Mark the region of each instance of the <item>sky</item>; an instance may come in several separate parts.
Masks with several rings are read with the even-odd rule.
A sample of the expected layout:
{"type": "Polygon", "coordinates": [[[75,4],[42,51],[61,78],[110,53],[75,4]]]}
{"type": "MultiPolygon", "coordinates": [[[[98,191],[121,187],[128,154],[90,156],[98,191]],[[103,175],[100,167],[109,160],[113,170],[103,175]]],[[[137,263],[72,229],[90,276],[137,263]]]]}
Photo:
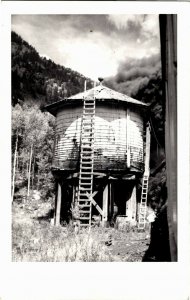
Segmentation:
{"type": "Polygon", "coordinates": [[[56,63],[72,69],[96,81],[100,77],[106,77],[115,76],[121,67],[123,61],[125,62],[137,59],[139,60],[153,56],[158,55],[160,51],[159,40],[159,24],[158,15],[89,15],[12,15],[12,29],[37,50],[40,55],[51,59],[56,63]]]}

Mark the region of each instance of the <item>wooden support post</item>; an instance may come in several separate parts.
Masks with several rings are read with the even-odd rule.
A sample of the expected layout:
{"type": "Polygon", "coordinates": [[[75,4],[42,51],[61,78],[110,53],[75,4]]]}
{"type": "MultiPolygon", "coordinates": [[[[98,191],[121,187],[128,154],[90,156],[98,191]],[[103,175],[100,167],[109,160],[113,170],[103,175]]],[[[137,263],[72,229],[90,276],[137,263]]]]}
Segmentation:
{"type": "Polygon", "coordinates": [[[136,188],[136,182],[135,182],[132,193],[131,197],[132,203],[132,222],[136,223],[136,217],[137,203],[136,188]]]}
{"type": "Polygon", "coordinates": [[[112,187],[113,187],[111,182],[109,182],[108,185],[108,220],[112,220],[111,219],[113,216],[114,208],[114,204],[112,192],[112,187]]]}
{"type": "Polygon", "coordinates": [[[127,128],[126,132],[127,132],[126,142],[127,158],[127,168],[130,168],[130,143],[131,145],[130,139],[130,135],[129,135],[131,130],[130,127],[130,111],[128,107],[126,114],[127,112],[127,117],[126,115],[127,121],[127,128]]]}
{"type": "Polygon", "coordinates": [[[151,125],[147,124],[146,131],[146,141],[145,156],[145,168],[144,175],[148,175],[149,177],[150,167],[149,169],[150,159],[150,141],[151,137],[150,132],[150,126],[151,125]]]}
{"type": "Polygon", "coordinates": [[[62,195],[61,190],[61,185],[62,184],[58,183],[57,198],[56,212],[55,219],[55,226],[59,226],[60,225],[60,221],[61,205],[61,195],[62,197],[61,193],[62,195]]]}
{"type": "Polygon", "coordinates": [[[76,200],[76,188],[73,182],[72,193],[72,201],[71,206],[74,207],[75,207],[75,206],[76,202],[75,204],[76,200]]]}
{"type": "Polygon", "coordinates": [[[105,226],[107,221],[108,221],[108,184],[107,184],[104,189],[103,194],[103,212],[102,221],[102,225],[105,226]]]}
{"type": "Polygon", "coordinates": [[[136,222],[136,208],[137,210],[136,205],[137,205],[136,202],[137,202],[136,195],[136,185],[134,182],[134,185],[133,185],[131,194],[130,199],[127,200],[126,205],[126,213],[127,219],[129,222],[134,223],[136,222]]]}

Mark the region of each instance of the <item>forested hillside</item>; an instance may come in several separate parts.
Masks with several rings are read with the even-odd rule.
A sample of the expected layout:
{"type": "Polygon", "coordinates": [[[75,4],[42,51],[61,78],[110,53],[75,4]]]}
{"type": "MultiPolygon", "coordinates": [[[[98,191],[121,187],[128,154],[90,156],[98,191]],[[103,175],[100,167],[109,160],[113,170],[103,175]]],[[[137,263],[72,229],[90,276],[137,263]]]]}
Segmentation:
{"type": "Polygon", "coordinates": [[[86,78],[81,74],[63,66],[57,65],[52,61],[40,56],[35,49],[14,32],[11,33],[12,52],[12,104],[15,105],[20,100],[25,101],[31,100],[43,105],[49,103],[54,102],[59,100],[59,97],[67,97],[77,93],[83,91],[85,78],[87,81],[87,88],[92,88],[92,81],[88,78],[86,78]]]}

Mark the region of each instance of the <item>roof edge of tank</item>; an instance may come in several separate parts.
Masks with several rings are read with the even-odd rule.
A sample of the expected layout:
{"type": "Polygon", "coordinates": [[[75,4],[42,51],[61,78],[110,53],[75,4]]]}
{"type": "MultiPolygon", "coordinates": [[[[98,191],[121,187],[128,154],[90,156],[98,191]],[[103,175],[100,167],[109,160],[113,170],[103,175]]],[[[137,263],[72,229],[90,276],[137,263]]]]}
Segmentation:
{"type": "MultiPolygon", "coordinates": [[[[55,102],[52,103],[44,106],[43,109],[44,111],[48,111],[50,113],[55,116],[58,109],[59,109],[65,105],[70,103],[75,102],[75,103],[81,101],[81,103],[83,99],[79,99],[75,98],[76,99],[68,98],[64,98],[59,101],[55,102]]],[[[112,101],[116,103],[130,104],[132,106],[138,106],[142,108],[143,109],[149,109],[151,105],[152,104],[148,103],[140,102],[139,100],[135,100],[139,102],[137,103],[124,100],[115,99],[109,98],[111,99],[95,99],[99,102],[106,102],[108,103],[112,101]]]]}

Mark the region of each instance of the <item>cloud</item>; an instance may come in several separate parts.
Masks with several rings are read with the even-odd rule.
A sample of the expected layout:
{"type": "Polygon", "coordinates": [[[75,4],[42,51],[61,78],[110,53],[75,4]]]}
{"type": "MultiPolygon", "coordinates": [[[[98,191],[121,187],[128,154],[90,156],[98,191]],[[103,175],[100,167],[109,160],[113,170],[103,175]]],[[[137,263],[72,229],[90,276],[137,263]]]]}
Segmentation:
{"type": "Polygon", "coordinates": [[[117,29],[121,31],[125,31],[125,34],[127,34],[127,37],[130,38],[141,40],[145,40],[151,38],[158,38],[159,32],[159,20],[158,15],[109,15],[108,18],[110,22],[110,23],[114,24],[117,29]]]}
{"type": "Polygon", "coordinates": [[[35,47],[39,54],[45,54],[53,60],[54,62],[77,71],[86,76],[96,79],[100,76],[106,77],[117,74],[117,68],[121,60],[125,60],[131,58],[140,58],[159,53],[159,40],[156,29],[158,26],[158,16],[150,15],[85,15],[12,15],[12,30],[16,31],[18,34],[30,44],[35,47]]]}
{"type": "Polygon", "coordinates": [[[127,95],[132,96],[136,94],[139,90],[148,85],[149,81],[157,76],[160,71],[161,67],[160,55],[153,55],[149,57],[145,57],[141,59],[127,59],[121,62],[118,68],[117,75],[104,79],[105,85],[106,85],[127,95]]]}

